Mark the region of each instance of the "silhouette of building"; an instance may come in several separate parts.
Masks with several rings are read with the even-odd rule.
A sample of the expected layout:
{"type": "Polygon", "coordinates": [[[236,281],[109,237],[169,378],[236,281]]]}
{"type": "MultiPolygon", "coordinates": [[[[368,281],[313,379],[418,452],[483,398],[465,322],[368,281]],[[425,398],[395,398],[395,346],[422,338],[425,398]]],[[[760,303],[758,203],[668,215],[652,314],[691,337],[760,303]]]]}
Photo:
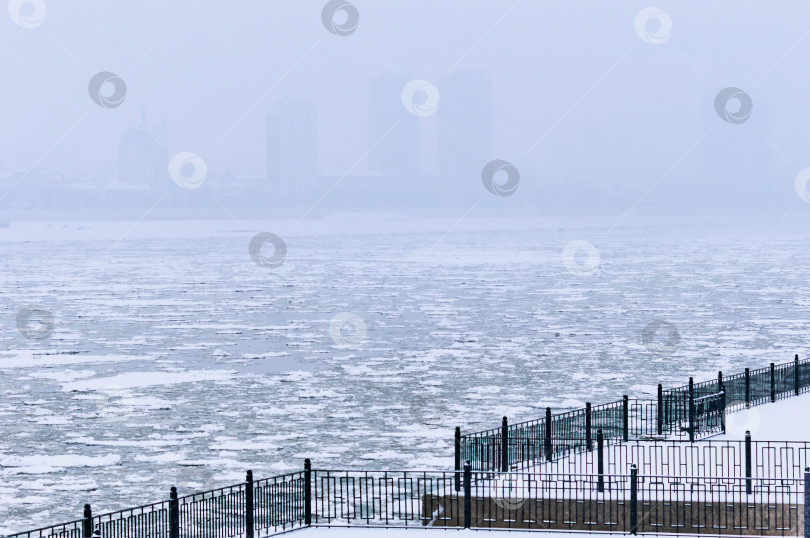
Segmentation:
{"type": "Polygon", "coordinates": [[[157,128],[150,128],[146,126],[143,117],[139,127],[128,129],[119,142],[118,151],[118,181],[127,184],[147,185],[152,191],[161,192],[168,188],[169,177],[168,170],[168,155],[165,124],[157,128]]]}
{"type": "Polygon", "coordinates": [[[438,110],[438,161],[441,178],[452,186],[467,185],[477,189],[480,185],[480,176],[483,166],[491,160],[492,148],[492,92],[490,79],[482,70],[457,70],[442,78],[439,82],[441,100],[438,110]]]}
{"type": "Polygon", "coordinates": [[[290,96],[277,102],[276,112],[268,114],[266,118],[266,170],[268,181],[271,187],[284,191],[300,191],[310,189],[313,185],[317,171],[317,114],[315,108],[305,101],[290,96]]]}
{"type": "Polygon", "coordinates": [[[412,178],[420,172],[420,152],[419,117],[410,113],[402,104],[402,90],[412,78],[386,74],[374,78],[370,85],[368,126],[369,144],[368,166],[370,171],[396,178],[412,178]]]}

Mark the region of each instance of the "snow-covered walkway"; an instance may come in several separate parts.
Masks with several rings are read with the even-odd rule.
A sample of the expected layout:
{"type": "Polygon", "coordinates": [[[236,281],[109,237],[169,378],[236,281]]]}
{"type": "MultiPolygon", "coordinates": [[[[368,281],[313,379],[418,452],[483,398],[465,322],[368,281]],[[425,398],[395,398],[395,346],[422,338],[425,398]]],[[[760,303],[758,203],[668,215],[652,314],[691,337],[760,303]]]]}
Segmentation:
{"type": "Polygon", "coordinates": [[[799,396],[778,401],[727,414],[726,419],[726,434],[710,438],[714,440],[744,440],[745,431],[750,430],[753,440],[762,441],[810,441],[810,394],[804,394],[799,396]]]}

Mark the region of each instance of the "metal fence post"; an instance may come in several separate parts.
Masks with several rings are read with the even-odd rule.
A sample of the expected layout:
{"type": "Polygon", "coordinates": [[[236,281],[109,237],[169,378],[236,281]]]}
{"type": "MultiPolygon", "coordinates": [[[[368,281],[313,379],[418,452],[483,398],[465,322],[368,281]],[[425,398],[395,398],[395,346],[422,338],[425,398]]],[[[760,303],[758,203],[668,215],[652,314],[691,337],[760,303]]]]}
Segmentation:
{"type": "Polygon", "coordinates": [[[597,484],[597,492],[604,492],[604,461],[603,457],[604,445],[604,439],[602,430],[601,428],[597,430],[597,450],[598,454],[597,461],[597,471],[598,475],[597,484]]]}
{"type": "Polygon", "coordinates": [[[92,512],[90,504],[85,504],[84,507],[82,525],[82,532],[83,538],[92,538],[93,531],[92,518],[92,512]]]}
{"type": "Polygon", "coordinates": [[[551,408],[547,406],[546,410],[545,427],[545,455],[547,461],[552,461],[553,457],[552,430],[552,419],[551,408]]]}
{"type": "Polygon", "coordinates": [[[304,513],[305,525],[310,526],[312,522],[312,471],[311,462],[309,458],[305,459],[304,474],[304,513]]]}
{"type": "Polygon", "coordinates": [[[722,391],[723,385],[723,375],[722,371],[718,371],[718,382],[717,380],[718,386],[718,392],[722,391]]]}
{"type": "Polygon", "coordinates": [[[172,486],[170,490],[169,507],[169,538],[180,538],[180,520],[178,494],[176,486],[172,486]]]}
{"type": "Polygon", "coordinates": [[[746,408],[750,407],[750,369],[746,367],[744,372],[745,384],[745,400],[746,408]]]}
{"type": "Polygon", "coordinates": [[[509,472],[509,439],[508,420],[505,415],[502,419],[501,446],[501,472],[509,472]]]}
{"type": "Polygon", "coordinates": [[[629,400],[628,395],[623,395],[622,418],[623,437],[623,441],[625,442],[629,441],[629,400]]]}
{"type": "Polygon", "coordinates": [[[586,446],[588,451],[592,451],[592,435],[591,431],[592,423],[592,419],[591,415],[592,411],[592,406],[590,402],[586,402],[585,413],[585,426],[586,446]]]}
{"type": "Polygon", "coordinates": [[[794,360],[794,391],[795,395],[800,395],[800,387],[799,364],[799,356],[800,355],[796,354],[794,360]]]}
{"type": "Polygon", "coordinates": [[[695,409],[695,405],[694,382],[692,377],[689,378],[688,393],[689,398],[688,405],[688,419],[689,425],[688,427],[690,443],[694,443],[695,439],[696,424],[695,409]]]}
{"type": "Polygon", "coordinates": [[[657,434],[662,436],[663,432],[663,389],[662,384],[658,384],[657,402],[657,434]]]}
{"type": "Polygon", "coordinates": [[[727,395],[726,391],[725,386],[721,386],[720,411],[720,416],[721,430],[725,435],[726,431],[725,414],[727,400],[727,395]]]}
{"type": "Polygon", "coordinates": [[[775,365],[772,361],[770,364],[770,385],[771,389],[770,390],[771,402],[775,402],[776,400],[775,374],[775,365]]]}
{"type": "Polygon", "coordinates": [[[455,427],[455,458],[454,467],[456,471],[455,476],[455,491],[460,491],[460,483],[461,475],[460,477],[461,465],[461,456],[460,452],[461,446],[461,436],[460,427],[455,427]]]}
{"type": "Polygon", "coordinates": [[[746,494],[752,494],[752,479],[751,481],[752,473],[751,440],[751,435],[750,431],[745,431],[745,465],[746,487],[746,494]]]}
{"type": "Polygon", "coordinates": [[[468,529],[471,528],[471,465],[469,460],[465,462],[464,469],[464,528],[468,529]]]}
{"type": "Polygon", "coordinates": [[[804,538],[810,538],[810,467],[806,467],[804,474],[804,538]]]}
{"type": "Polygon", "coordinates": [[[253,475],[252,470],[247,470],[245,484],[245,524],[246,538],[254,538],[254,502],[253,479],[253,475]]]}
{"type": "Polygon", "coordinates": [[[631,467],[630,488],[630,534],[636,535],[638,531],[638,504],[637,500],[638,480],[638,471],[636,466],[634,463],[631,467]]]}

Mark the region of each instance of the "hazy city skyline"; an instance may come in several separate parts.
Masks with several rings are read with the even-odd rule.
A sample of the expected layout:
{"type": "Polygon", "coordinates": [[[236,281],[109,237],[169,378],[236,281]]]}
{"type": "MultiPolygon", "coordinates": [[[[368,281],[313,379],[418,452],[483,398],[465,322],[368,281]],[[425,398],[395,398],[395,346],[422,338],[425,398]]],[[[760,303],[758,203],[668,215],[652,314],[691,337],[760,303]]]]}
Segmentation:
{"type": "MultiPolygon", "coordinates": [[[[803,149],[810,143],[805,120],[810,118],[800,67],[810,52],[803,25],[810,17],[810,7],[797,2],[779,13],[752,2],[744,11],[727,1],[705,6],[699,15],[677,4],[661,4],[667,27],[642,4],[588,5],[588,17],[581,17],[581,6],[519,2],[472,10],[459,0],[436,6],[420,0],[407,5],[356,4],[362,19],[346,36],[325,31],[320,1],[274,5],[251,3],[238,9],[205,1],[146,5],[126,0],[112,7],[96,0],[69,7],[50,3],[43,19],[24,24],[6,16],[0,23],[0,63],[10,81],[1,107],[6,127],[0,141],[0,170],[7,178],[40,167],[73,178],[113,178],[121,169],[117,146],[124,133],[139,129],[141,111],[148,110],[150,122],[167,124],[167,156],[192,155],[206,166],[208,178],[231,177],[237,182],[268,177],[267,116],[286,95],[309,103],[317,113],[317,139],[312,174],[326,178],[380,174],[411,179],[436,176],[421,183],[425,193],[459,188],[461,206],[483,193],[479,175],[489,159],[505,160],[521,172],[518,193],[540,207],[579,209],[605,205],[621,210],[656,205],[675,212],[707,201],[732,208],[743,206],[778,212],[799,203],[793,180],[810,162],[803,149]],[[729,123],[712,113],[714,100],[726,88],[738,88],[754,103],[749,122],[729,123]],[[430,110],[409,110],[400,93],[417,88],[417,99],[436,99],[430,110]],[[88,87],[97,89],[98,97],[88,98],[88,87]],[[385,91],[374,86],[387,79],[385,91]]],[[[341,188],[327,182],[312,187],[339,197],[341,188]]]]}

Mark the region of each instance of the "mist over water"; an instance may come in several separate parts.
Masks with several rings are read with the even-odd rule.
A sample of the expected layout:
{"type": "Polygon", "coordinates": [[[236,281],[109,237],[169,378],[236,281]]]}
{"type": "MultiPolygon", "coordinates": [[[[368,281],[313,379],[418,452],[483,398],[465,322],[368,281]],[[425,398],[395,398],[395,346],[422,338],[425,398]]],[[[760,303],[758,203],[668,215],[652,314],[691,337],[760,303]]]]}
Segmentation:
{"type": "Polygon", "coordinates": [[[447,469],[453,464],[453,428],[468,432],[496,427],[504,415],[512,422],[622,398],[651,398],[658,383],[671,386],[802,356],[810,305],[808,267],[810,100],[806,92],[809,6],[803,2],[686,4],[502,2],[247,1],[237,5],[200,0],[170,2],[10,0],[0,19],[0,118],[0,533],[76,519],[87,502],[97,514],[166,498],[171,485],[186,493],[238,483],[248,468],[259,478],[302,469],[304,457],[320,468],[447,469]]]}

